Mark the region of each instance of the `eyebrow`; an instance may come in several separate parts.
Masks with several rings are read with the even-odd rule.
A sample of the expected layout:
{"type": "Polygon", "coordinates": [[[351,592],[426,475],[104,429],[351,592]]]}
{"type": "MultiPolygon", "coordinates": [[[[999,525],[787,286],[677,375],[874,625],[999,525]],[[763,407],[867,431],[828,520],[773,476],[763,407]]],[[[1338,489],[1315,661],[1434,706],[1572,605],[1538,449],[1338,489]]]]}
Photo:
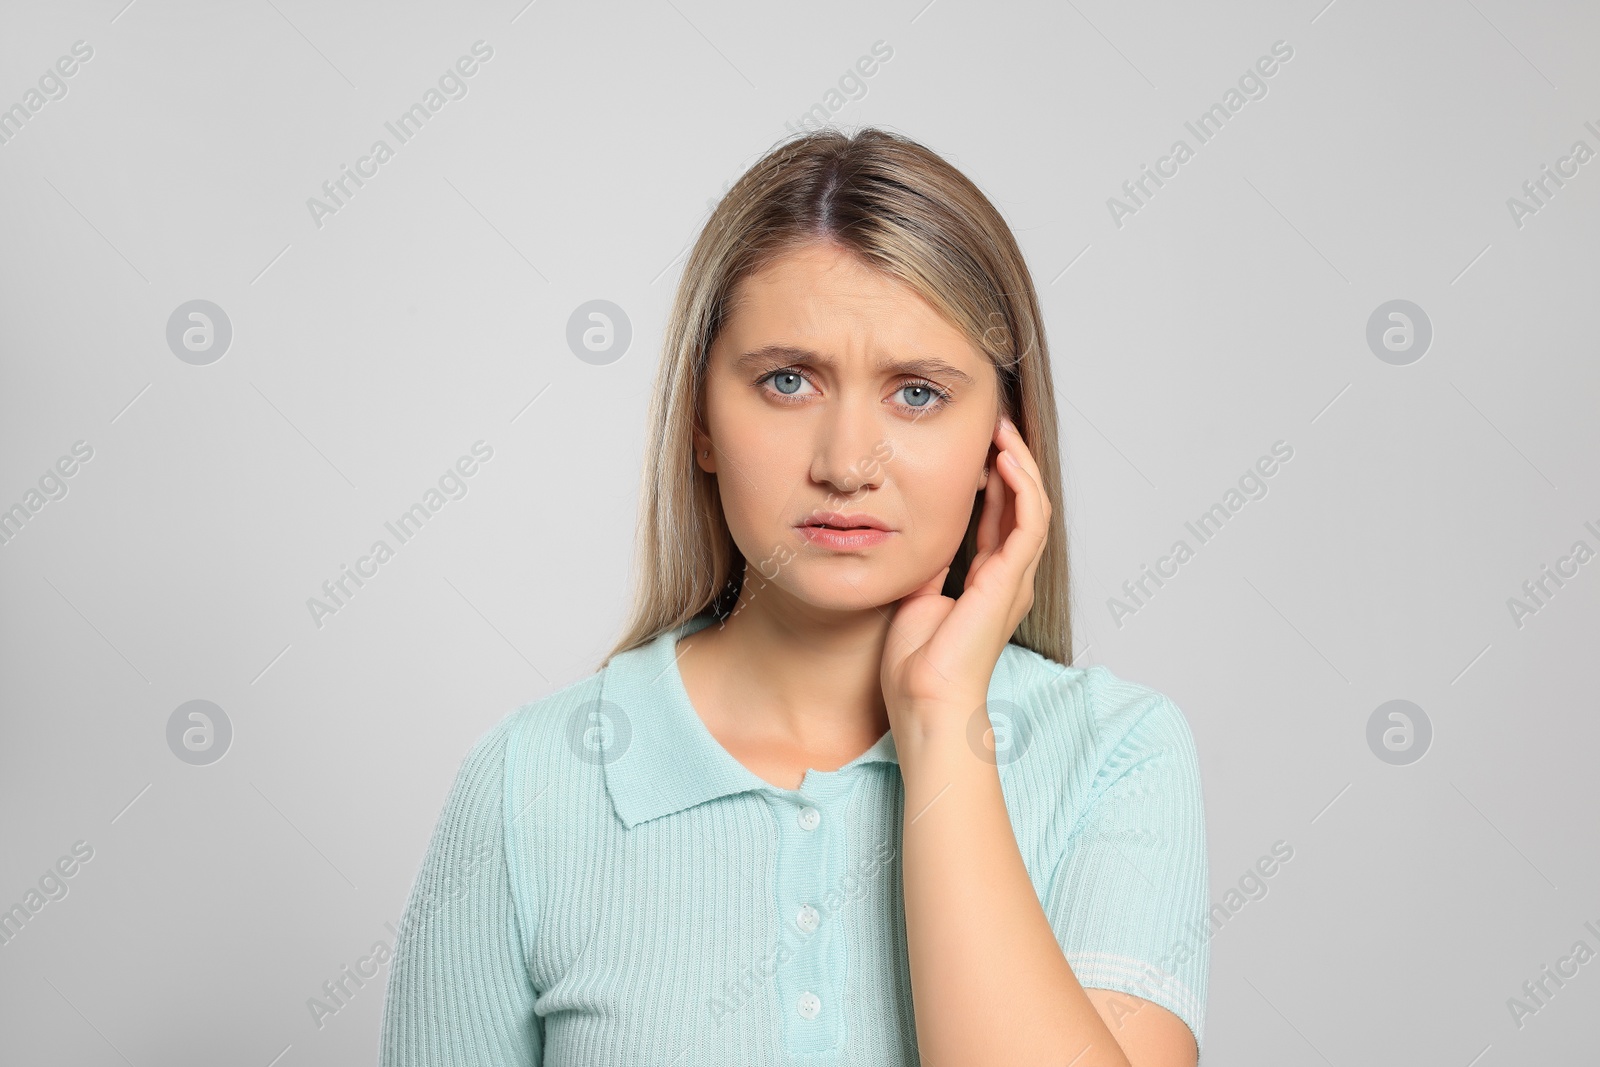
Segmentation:
{"type": "MultiPolygon", "coordinates": [[[[779,344],[769,344],[741,355],[735,360],[735,366],[742,371],[763,366],[814,365],[832,369],[837,365],[831,358],[803,348],[779,344]]],[[[906,360],[880,361],[876,369],[910,375],[951,379],[963,384],[972,384],[974,378],[945,361],[937,358],[917,358],[906,360]]]]}

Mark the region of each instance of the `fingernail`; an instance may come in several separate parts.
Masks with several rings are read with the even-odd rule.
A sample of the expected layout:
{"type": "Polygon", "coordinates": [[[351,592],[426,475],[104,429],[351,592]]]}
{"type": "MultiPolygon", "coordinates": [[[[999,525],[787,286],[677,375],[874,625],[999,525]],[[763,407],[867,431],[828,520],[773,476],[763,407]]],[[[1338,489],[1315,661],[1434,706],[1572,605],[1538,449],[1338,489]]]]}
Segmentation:
{"type": "Polygon", "coordinates": [[[1015,432],[1016,428],[1013,422],[1007,416],[1001,415],[1001,421],[1004,427],[1009,430],[1015,432]]]}

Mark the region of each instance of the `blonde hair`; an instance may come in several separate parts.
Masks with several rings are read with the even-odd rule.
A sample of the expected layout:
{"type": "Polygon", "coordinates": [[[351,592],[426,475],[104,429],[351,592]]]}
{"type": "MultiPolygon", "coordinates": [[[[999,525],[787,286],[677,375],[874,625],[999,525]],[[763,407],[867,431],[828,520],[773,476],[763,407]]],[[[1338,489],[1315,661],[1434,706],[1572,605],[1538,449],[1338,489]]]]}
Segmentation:
{"type": "MultiPolygon", "coordinates": [[[[659,444],[647,452],[642,473],[634,602],[623,635],[601,665],[706,611],[725,618],[738,598],[746,563],[723,516],[715,477],[695,465],[693,431],[702,425],[701,406],[709,354],[739,281],[801,245],[826,241],[910,287],[955,326],[995,365],[999,378],[1002,410],[1011,417],[1036,460],[1053,507],[1047,543],[1035,574],[1034,602],[1010,640],[1067,666],[1071,661],[1070,594],[1055,406],[1046,340],[1032,279],[1008,225],[978,187],[935,152],[900,135],[867,126],[850,135],[830,127],[781,142],[746,172],[717,205],[696,241],[679,281],[663,342],[662,374],[650,408],[648,440],[659,444]]],[[[958,598],[973,556],[982,498],[980,489],[963,543],[946,579],[943,594],[958,598]]]]}

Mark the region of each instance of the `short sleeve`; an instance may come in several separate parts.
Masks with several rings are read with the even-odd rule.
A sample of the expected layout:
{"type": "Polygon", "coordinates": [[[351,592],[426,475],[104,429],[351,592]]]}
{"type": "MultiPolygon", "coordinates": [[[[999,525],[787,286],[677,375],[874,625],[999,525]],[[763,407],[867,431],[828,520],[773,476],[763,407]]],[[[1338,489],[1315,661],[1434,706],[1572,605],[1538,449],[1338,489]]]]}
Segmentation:
{"type": "Polygon", "coordinates": [[[509,716],[475,744],[460,768],[436,826],[405,909],[390,970],[382,1026],[379,1067],[538,1067],[542,1059],[542,1020],[534,1013],[535,990],[527,969],[507,865],[504,832],[505,744],[512,720],[509,716]]]}
{"type": "Polygon", "coordinates": [[[1187,723],[1172,700],[1144,689],[1139,704],[1148,706],[1105,760],[1089,790],[1087,805],[1069,836],[1045,894],[1045,911],[1068,962],[1083,987],[1122,991],[1166,1007],[1188,1025],[1199,1049],[1203,1041],[1209,962],[1207,850],[1203,800],[1196,753],[1187,723]]]}

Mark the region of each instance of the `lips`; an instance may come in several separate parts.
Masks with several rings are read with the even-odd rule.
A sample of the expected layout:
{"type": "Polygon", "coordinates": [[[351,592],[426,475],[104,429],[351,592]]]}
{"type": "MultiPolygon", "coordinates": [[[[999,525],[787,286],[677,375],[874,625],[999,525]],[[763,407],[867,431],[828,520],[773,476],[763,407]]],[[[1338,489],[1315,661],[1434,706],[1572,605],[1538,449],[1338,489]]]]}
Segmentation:
{"type": "Polygon", "coordinates": [[[862,513],[819,512],[811,513],[799,526],[843,531],[856,530],[873,530],[889,532],[890,528],[885,523],[873,516],[862,513]]]}

